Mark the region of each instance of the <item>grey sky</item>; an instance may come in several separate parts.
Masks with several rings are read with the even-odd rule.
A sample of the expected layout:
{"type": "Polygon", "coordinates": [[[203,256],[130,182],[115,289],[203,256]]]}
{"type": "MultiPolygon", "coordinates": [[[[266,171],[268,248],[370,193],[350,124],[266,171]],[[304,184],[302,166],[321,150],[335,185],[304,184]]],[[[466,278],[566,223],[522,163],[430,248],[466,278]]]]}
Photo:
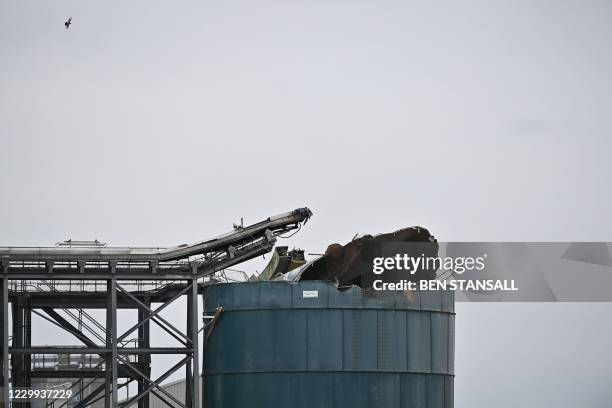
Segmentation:
{"type": "MultiPolygon", "coordinates": [[[[173,245],[222,233],[242,216],[247,222],[308,204],[316,216],[290,243],[320,253],[330,241],[346,242],[357,232],[383,232],[419,223],[443,240],[521,240],[538,241],[612,240],[610,142],[612,94],[612,3],[603,1],[345,2],[260,2],[60,1],[48,2],[24,0],[0,3],[0,188],[0,245],[39,245],[69,238],[97,238],[114,244],[173,245]],[[62,23],[71,15],[74,24],[66,31],[62,23]]],[[[593,334],[610,338],[612,326],[603,319],[612,311],[610,305],[458,305],[456,407],[491,407],[473,389],[478,384],[499,396],[510,381],[518,388],[495,406],[576,406],[569,397],[547,404],[545,397],[557,389],[569,394],[574,380],[588,382],[571,394],[594,407],[609,402],[609,370],[612,354],[606,344],[593,340],[593,334]],[[522,327],[530,342],[500,336],[506,329],[522,327]],[[588,343],[586,360],[561,352],[588,343]],[[485,361],[470,358],[485,347],[494,355],[485,361]],[[485,334],[484,315],[500,312],[485,334]],[[556,335],[576,325],[577,329],[569,340],[556,335]],[[503,361],[497,372],[488,364],[503,361]]]]}

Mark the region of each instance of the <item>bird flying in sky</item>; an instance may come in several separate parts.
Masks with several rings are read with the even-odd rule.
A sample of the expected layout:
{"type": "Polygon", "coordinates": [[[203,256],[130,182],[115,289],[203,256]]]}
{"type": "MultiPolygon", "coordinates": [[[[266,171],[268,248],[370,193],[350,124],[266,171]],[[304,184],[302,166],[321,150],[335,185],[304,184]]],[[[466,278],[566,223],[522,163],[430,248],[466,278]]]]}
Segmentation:
{"type": "Polygon", "coordinates": [[[66,29],[68,29],[71,24],[72,17],[70,17],[64,24],[66,29]]]}

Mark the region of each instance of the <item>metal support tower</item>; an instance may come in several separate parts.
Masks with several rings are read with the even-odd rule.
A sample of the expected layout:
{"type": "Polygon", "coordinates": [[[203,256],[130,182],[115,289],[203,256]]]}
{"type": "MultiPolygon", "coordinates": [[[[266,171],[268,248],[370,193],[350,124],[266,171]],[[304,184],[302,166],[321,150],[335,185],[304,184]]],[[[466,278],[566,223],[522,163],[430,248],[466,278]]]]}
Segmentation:
{"type": "MultiPolygon", "coordinates": [[[[99,385],[86,395],[82,395],[76,407],[82,408],[104,398],[104,407],[126,407],[130,406],[147,407],[149,403],[149,394],[153,394],[168,405],[194,408],[200,406],[199,380],[200,376],[198,346],[198,295],[200,288],[197,277],[187,280],[171,283],[156,291],[136,292],[127,290],[123,282],[115,278],[106,280],[106,290],[89,294],[89,302],[85,301],[80,293],[65,292],[49,297],[47,293],[19,293],[8,289],[21,286],[2,277],[2,306],[4,314],[2,332],[4,341],[2,349],[3,361],[2,368],[4,384],[8,387],[9,352],[12,361],[10,365],[14,387],[28,387],[30,378],[80,378],[105,379],[104,383],[99,385]],[[24,297],[31,302],[26,306],[46,311],[49,320],[82,342],[85,346],[32,346],[26,337],[30,327],[25,324],[31,309],[25,308],[24,297]],[[104,344],[98,344],[84,334],[75,330],[74,326],[55,311],[65,302],[71,304],[74,297],[79,298],[79,306],[85,309],[98,308],[106,311],[106,319],[104,344]],[[96,368],[52,369],[37,369],[26,363],[31,355],[100,355],[105,365],[96,368]],[[191,389],[185,404],[161,387],[161,383],[181,368],[185,368],[191,389]],[[187,314],[190,319],[186,330],[181,330],[161,315],[162,311],[181,297],[186,298],[187,314]],[[151,357],[155,354],[176,355],[180,357],[179,362],[155,379],[151,378],[151,357]],[[180,347],[150,347],[150,322],[155,323],[180,343],[180,347]],[[118,309],[134,309],[138,311],[138,320],[127,331],[119,332],[117,326],[117,313],[118,309]],[[119,401],[118,390],[133,381],[138,382],[138,392],[127,400],[119,401]],[[9,301],[12,297],[13,330],[12,345],[8,345],[8,321],[9,301]],[[138,337],[132,341],[134,333],[138,337]],[[153,309],[151,303],[157,303],[153,309]]],[[[8,393],[3,389],[3,400],[8,402],[8,393]]],[[[14,407],[20,406],[13,402],[14,407]]]]}
{"type": "MultiPolygon", "coordinates": [[[[103,401],[105,408],[129,407],[148,408],[150,395],[154,395],[166,405],[174,407],[200,408],[204,399],[200,389],[199,326],[198,298],[204,278],[231,266],[266,253],[272,249],[278,236],[299,228],[312,214],[306,207],[269,218],[250,226],[236,225],[233,231],[206,241],[169,248],[112,248],[98,242],[67,241],[56,247],[21,248],[0,246],[0,303],[2,318],[0,325],[0,396],[5,407],[9,407],[9,387],[30,387],[35,380],[57,378],[76,380],[73,385],[77,391],[76,408],[83,408],[103,401]],[[83,345],[32,345],[31,318],[33,313],[58,326],[83,345]],[[160,386],[164,381],[183,368],[188,383],[184,403],[160,386]],[[162,316],[163,311],[179,298],[185,298],[187,323],[184,331],[162,316]],[[151,361],[154,354],[176,355],[178,362],[156,378],[152,378],[151,361]],[[178,346],[151,346],[150,335],[152,322],[178,342],[178,346]],[[131,309],[137,311],[138,319],[128,330],[119,331],[117,324],[118,310],[131,309]],[[137,393],[120,401],[120,391],[133,382],[137,385],[137,393]],[[105,322],[101,323],[88,314],[89,309],[105,310],[105,322]],[[56,367],[48,367],[47,361],[57,361],[56,367]],[[68,363],[60,365],[62,355],[68,363]],[[74,356],[77,356],[78,364],[72,364],[74,356]]],[[[53,408],[67,408],[68,400],[57,400],[53,408]]],[[[18,404],[13,400],[13,407],[29,407],[28,401],[18,404]]]]}

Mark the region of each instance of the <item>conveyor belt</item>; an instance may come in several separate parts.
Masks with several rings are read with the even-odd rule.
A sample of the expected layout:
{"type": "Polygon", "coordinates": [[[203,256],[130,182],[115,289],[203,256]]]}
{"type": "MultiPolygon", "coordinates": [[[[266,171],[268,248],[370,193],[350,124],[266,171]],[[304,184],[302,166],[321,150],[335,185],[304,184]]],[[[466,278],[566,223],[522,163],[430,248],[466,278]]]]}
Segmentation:
{"type": "Polygon", "coordinates": [[[52,247],[0,247],[1,273],[24,272],[26,277],[42,269],[43,272],[68,274],[76,272],[87,275],[94,270],[111,269],[113,273],[120,270],[131,276],[145,273],[171,272],[175,277],[187,273],[193,273],[195,266],[199,275],[209,274],[268,252],[272,249],[277,237],[290,231],[297,229],[311,217],[313,213],[305,207],[268,218],[260,222],[247,226],[236,226],[234,230],[210,239],[188,245],[186,244],[168,248],[156,247],[109,247],[97,245],[89,246],[76,246],[64,245],[52,247]]]}

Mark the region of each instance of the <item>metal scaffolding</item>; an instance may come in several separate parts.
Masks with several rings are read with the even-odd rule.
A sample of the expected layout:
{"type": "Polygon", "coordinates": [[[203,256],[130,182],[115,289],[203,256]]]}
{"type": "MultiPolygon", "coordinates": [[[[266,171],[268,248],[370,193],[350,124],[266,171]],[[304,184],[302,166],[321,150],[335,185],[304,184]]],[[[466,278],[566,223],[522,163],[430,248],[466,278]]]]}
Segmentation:
{"type": "MultiPolygon", "coordinates": [[[[306,208],[301,208],[246,227],[239,225],[231,232],[203,242],[171,248],[112,248],[96,242],[67,241],[55,247],[41,248],[0,247],[0,301],[2,309],[0,374],[4,407],[31,407],[30,400],[10,400],[9,389],[30,388],[34,379],[57,378],[77,379],[76,408],[83,408],[103,400],[105,408],[130,407],[148,408],[150,393],[171,407],[197,408],[202,406],[203,397],[200,393],[199,332],[198,295],[206,277],[231,266],[270,251],[279,235],[298,228],[313,214],[306,208]],[[76,338],[84,346],[32,346],[32,313],[40,316],[76,338]],[[160,314],[163,310],[182,297],[186,298],[186,329],[182,331],[160,314]],[[161,387],[162,382],[183,368],[187,382],[184,403],[161,387]],[[180,360],[157,378],[151,377],[151,356],[156,354],[176,355],[180,360]],[[151,321],[179,343],[180,347],[152,347],[150,339],[151,321]],[[119,309],[137,310],[138,321],[126,331],[118,331],[116,314],[119,309]],[[118,391],[133,382],[137,383],[137,393],[120,402],[118,391]],[[105,310],[105,324],[100,323],[88,313],[89,309],[105,310]],[[9,331],[9,309],[11,313],[12,327],[9,331]]],[[[68,400],[55,402],[54,408],[67,407],[68,400]]]]}

